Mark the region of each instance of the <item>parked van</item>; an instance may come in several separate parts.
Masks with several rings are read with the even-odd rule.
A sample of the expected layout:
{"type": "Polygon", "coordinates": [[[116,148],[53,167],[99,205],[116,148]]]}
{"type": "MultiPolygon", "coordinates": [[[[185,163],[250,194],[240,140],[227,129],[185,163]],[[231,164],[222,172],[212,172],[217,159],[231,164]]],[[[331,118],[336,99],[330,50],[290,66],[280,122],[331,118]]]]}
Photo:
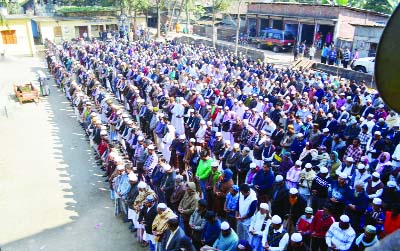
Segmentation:
{"type": "Polygon", "coordinates": [[[291,32],[282,30],[274,29],[266,29],[261,31],[261,37],[257,39],[257,48],[263,49],[266,48],[271,49],[275,52],[277,52],[289,50],[293,48],[295,42],[295,38],[293,34],[291,32]]]}

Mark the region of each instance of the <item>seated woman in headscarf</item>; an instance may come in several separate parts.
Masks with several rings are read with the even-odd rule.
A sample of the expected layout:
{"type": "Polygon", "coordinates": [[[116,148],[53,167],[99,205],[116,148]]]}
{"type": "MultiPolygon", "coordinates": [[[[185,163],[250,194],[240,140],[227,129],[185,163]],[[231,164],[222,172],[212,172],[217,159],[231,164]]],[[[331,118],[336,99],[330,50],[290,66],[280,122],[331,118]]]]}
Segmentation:
{"type": "Polygon", "coordinates": [[[333,151],[330,155],[331,159],[328,162],[328,170],[330,170],[330,177],[333,179],[337,178],[336,177],[336,171],[342,164],[338,157],[338,153],[335,151],[333,151]]]}
{"type": "Polygon", "coordinates": [[[215,197],[214,206],[214,210],[217,214],[219,216],[225,219],[225,215],[224,206],[227,193],[228,193],[233,185],[233,179],[232,181],[233,172],[228,168],[223,171],[223,173],[219,179],[214,186],[214,193],[215,197]]]}

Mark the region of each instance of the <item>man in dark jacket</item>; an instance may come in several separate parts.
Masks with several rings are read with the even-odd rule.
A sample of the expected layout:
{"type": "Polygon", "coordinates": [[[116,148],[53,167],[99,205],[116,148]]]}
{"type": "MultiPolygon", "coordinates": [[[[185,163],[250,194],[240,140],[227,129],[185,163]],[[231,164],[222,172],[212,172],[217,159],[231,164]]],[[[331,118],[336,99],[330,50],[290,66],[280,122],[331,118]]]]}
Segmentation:
{"type": "Polygon", "coordinates": [[[215,141],[212,149],[212,153],[214,154],[215,159],[219,158],[219,156],[221,156],[224,151],[224,141],[221,132],[218,132],[214,135],[216,136],[216,140],[215,141]]]}
{"type": "Polygon", "coordinates": [[[175,184],[175,178],[176,174],[174,169],[168,164],[164,164],[162,168],[163,168],[164,175],[163,176],[160,183],[161,196],[159,198],[159,202],[161,202],[165,203],[169,206],[170,206],[170,202],[171,196],[174,190],[175,184]]]}
{"type": "Polygon", "coordinates": [[[257,193],[257,199],[259,203],[269,202],[272,193],[272,189],[274,184],[274,175],[271,169],[271,163],[269,162],[264,162],[262,170],[259,170],[255,176],[252,183],[253,187],[257,193]]]}
{"type": "MultiPolygon", "coordinates": [[[[148,197],[147,195],[144,205],[139,214],[138,222],[139,222],[144,225],[145,230],[147,235],[153,235],[152,229],[152,225],[154,220],[157,215],[157,206],[155,202],[155,198],[151,195],[149,195],[148,197]]],[[[154,243],[150,241],[149,240],[150,250],[154,250],[155,248],[156,243],[154,243]]]]}
{"type": "MultiPolygon", "coordinates": [[[[127,197],[125,201],[128,207],[128,215],[130,215],[134,210],[133,205],[135,200],[139,193],[137,185],[138,184],[138,180],[137,176],[132,173],[133,174],[128,175],[129,181],[131,185],[131,187],[128,193],[127,192],[127,197]]],[[[136,230],[133,223],[131,219],[131,226],[128,228],[131,229],[131,232],[135,232],[136,230]]]]}
{"type": "MultiPolygon", "coordinates": [[[[289,196],[288,201],[284,202],[285,210],[284,208],[285,214],[285,218],[290,219],[292,224],[294,224],[291,226],[296,226],[296,224],[298,220],[304,213],[305,209],[307,206],[307,202],[299,193],[298,189],[296,188],[291,188],[289,191],[289,196]]],[[[295,229],[287,229],[288,231],[292,230],[293,231],[295,229]]]]}
{"type": "Polygon", "coordinates": [[[289,192],[289,190],[281,175],[277,175],[275,178],[275,183],[272,194],[271,200],[271,204],[272,214],[277,215],[279,215],[282,219],[285,215],[285,206],[288,202],[289,192]]]}
{"type": "Polygon", "coordinates": [[[314,179],[311,186],[312,199],[312,203],[311,204],[314,211],[315,212],[321,209],[324,204],[325,204],[328,196],[328,189],[332,180],[328,174],[328,169],[325,167],[321,167],[319,173],[314,179]]]}
{"type": "Polygon", "coordinates": [[[364,188],[365,183],[362,181],[358,181],[355,185],[355,189],[354,196],[352,196],[352,199],[351,204],[348,205],[347,208],[348,215],[351,215],[351,224],[354,229],[357,233],[361,233],[363,230],[361,226],[361,220],[368,206],[369,202],[369,198],[364,188]]]}
{"type": "Polygon", "coordinates": [[[331,203],[332,203],[332,207],[331,211],[336,220],[339,220],[340,214],[341,216],[344,212],[345,207],[349,204],[350,204],[352,197],[352,192],[347,183],[347,175],[344,173],[340,173],[337,181],[334,181],[328,191],[328,198],[331,203]]]}
{"type": "Polygon", "coordinates": [[[186,236],[184,231],[179,226],[179,222],[177,218],[173,218],[168,220],[168,228],[165,233],[164,237],[161,244],[161,250],[170,251],[178,251],[182,247],[181,242],[184,240],[186,240],[186,236]]]}
{"type": "Polygon", "coordinates": [[[238,180],[238,184],[244,184],[245,182],[245,178],[250,168],[250,164],[252,163],[252,159],[249,155],[250,151],[250,148],[246,147],[243,150],[237,166],[238,180]]]}

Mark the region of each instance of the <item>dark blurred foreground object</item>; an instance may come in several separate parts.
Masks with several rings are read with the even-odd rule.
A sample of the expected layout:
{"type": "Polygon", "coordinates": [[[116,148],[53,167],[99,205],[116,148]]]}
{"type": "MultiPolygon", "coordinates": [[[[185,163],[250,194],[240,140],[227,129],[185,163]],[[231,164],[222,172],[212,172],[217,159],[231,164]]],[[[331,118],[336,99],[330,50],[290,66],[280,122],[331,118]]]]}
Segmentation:
{"type": "Polygon", "coordinates": [[[400,104],[399,100],[400,94],[400,50],[398,49],[400,37],[400,5],[398,5],[388,22],[381,37],[378,47],[375,68],[375,77],[379,93],[386,104],[391,108],[397,112],[400,112],[400,104]]]}
{"type": "Polygon", "coordinates": [[[387,236],[381,240],[380,241],[378,244],[373,246],[374,247],[366,248],[365,251],[398,251],[400,248],[400,229],[398,229],[398,230],[387,236]]]}

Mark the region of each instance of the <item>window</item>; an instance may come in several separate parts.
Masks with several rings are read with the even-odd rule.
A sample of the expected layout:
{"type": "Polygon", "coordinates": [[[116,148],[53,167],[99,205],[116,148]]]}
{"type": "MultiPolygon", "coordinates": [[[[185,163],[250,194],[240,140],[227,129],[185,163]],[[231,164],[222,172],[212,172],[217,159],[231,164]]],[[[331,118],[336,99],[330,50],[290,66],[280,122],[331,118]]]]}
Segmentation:
{"type": "Polygon", "coordinates": [[[273,36],[274,40],[275,39],[281,40],[282,39],[282,35],[279,33],[275,33],[273,36]]]}
{"type": "Polygon", "coordinates": [[[267,38],[272,38],[273,37],[273,33],[272,32],[268,32],[267,34],[267,38]]]}
{"type": "Polygon", "coordinates": [[[61,26],[55,26],[54,29],[54,35],[57,37],[61,37],[62,35],[62,33],[61,26]]]}
{"type": "Polygon", "coordinates": [[[14,30],[3,30],[5,31],[1,31],[2,38],[3,44],[17,44],[17,42],[16,31],[14,30]]]}

